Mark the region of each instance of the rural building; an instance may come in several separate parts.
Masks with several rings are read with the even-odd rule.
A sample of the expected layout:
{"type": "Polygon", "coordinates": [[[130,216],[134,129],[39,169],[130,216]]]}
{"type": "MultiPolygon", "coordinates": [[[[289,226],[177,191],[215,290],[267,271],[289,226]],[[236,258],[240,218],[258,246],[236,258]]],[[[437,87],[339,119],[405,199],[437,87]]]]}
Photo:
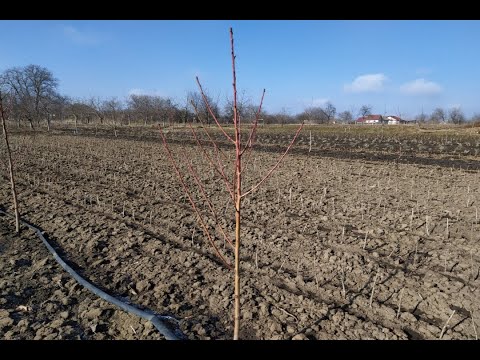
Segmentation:
{"type": "Polygon", "coordinates": [[[394,125],[402,123],[402,119],[400,117],[396,116],[387,116],[386,119],[388,124],[390,125],[394,125]]]}
{"type": "Polygon", "coordinates": [[[356,121],[357,124],[382,124],[386,122],[386,120],[380,115],[367,115],[363,117],[359,117],[356,121]]]}
{"type": "Polygon", "coordinates": [[[403,119],[397,116],[391,115],[387,116],[377,115],[368,115],[364,117],[359,117],[356,121],[357,124],[386,124],[390,125],[407,124],[415,123],[415,121],[411,121],[403,119]]]}

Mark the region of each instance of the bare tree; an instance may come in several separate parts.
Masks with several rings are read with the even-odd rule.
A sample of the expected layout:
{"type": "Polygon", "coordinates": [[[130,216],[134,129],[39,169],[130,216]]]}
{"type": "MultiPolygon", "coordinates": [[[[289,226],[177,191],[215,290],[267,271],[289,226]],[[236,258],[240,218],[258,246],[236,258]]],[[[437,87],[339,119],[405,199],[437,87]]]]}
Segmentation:
{"type": "MultiPolygon", "coordinates": [[[[281,124],[282,126],[288,123],[292,123],[294,119],[292,115],[290,115],[285,107],[282,107],[281,111],[271,116],[272,120],[272,122],[275,122],[281,124]]],[[[264,115],[264,117],[268,117],[266,116],[264,115]]]]}
{"type": "Polygon", "coordinates": [[[153,119],[154,112],[153,101],[152,96],[148,95],[141,95],[131,94],[128,100],[127,99],[127,104],[128,108],[132,111],[133,115],[139,118],[143,119],[144,125],[147,125],[148,121],[153,119]]]}
{"type": "Polygon", "coordinates": [[[457,124],[461,124],[465,122],[465,116],[462,110],[458,107],[455,107],[450,110],[448,115],[449,117],[448,119],[450,123],[457,124]]]}
{"type": "Polygon", "coordinates": [[[423,112],[419,114],[415,117],[416,122],[419,123],[425,123],[427,120],[427,115],[423,112]]]}
{"type": "Polygon", "coordinates": [[[16,67],[8,69],[2,74],[2,82],[8,86],[8,90],[13,91],[15,98],[13,104],[17,109],[16,113],[20,116],[27,120],[32,128],[34,120],[38,125],[42,117],[46,115],[44,111],[47,107],[46,103],[58,96],[57,91],[58,81],[48,69],[37,65],[29,65],[25,67],[16,67]]]}
{"type": "Polygon", "coordinates": [[[336,107],[330,102],[327,102],[325,106],[322,109],[324,114],[326,118],[326,122],[328,123],[332,122],[335,118],[336,111],[336,107]]]}
{"type": "Polygon", "coordinates": [[[353,116],[351,112],[349,111],[344,111],[339,114],[339,118],[342,123],[349,123],[353,120],[353,116]]]}
{"type": "Polygon", "coordinates": [[[112,123],[113,128],[115,137],[117,137],[117,122],[121,114],[122,107],[122,103],[115,97],[113,97],[109,99],[104,101],[102,106],[103,110],[103,113],[107,115],[110,119],[112,123]]]}
{"type": "Polygon", "coordinates": [[[434,123],[445,123],[447,120],[446,114],[445,110],[439,107],[435,108],[430,116],[430,121],[434,123]]]}
{"type": "Polygon", "coordinates": [[[362,116],[360,117],[365,117],[372,114],[372,106],[370,105],[362,105],[359,111],[359,114],[362,116]]]}
{"type": "Polygon", "coordinates": [[[105,120],[106,114],[106,109],[104,105],[105,101],[106,100],[103,100],[99,97],[92,97],[85,103],[93,110],[98,122],[100,122],[100,124],[103,124],[105,120]]]}
{"type": "Polygon", "coordinates": [[[47,126],[47,130],[50,131],[51,125],[52,120],[56,118],[60,120],[63,114],[65,113],[68,106],[68,98],[61,95],[55,92],[48,100],[49,101],[42,102],[42,111],[44,115],[47,126]]]}
{"type": "MultiPolygon", "coordinates": [[[[207,101],[210,105],[211,113],[208,108],[205,104],[205,102],[201,93],[197,91],[190,91],[187,96],[189,105],[189,110],[194,113],[196,113],[204,119],[208,125],[210,125],[214,115],[217,119],[220,117],[220,113],[218,101],[214,101],[211,96],[205,93],[205,97],[207,101]]],[[[196,120],[199,121],[199,119],[196,120]]]]}
{"type": "MultiPolygon", "coordinates": [[[[252,102],[251,98],[246,95],[244,91],[242,94],[237,100],[237,111],[241,121],[245,123],[254,121],[256,114],[257,108],[252,102]]],[[[232,123],[234,116],[234,102],[232,98],[227,98],[224,108],[223,115],[226,123],[232,123]]],[[[259,115],[259,118],[263,118],[265,114],[262,110],[262,114],[259,115]]]]}
{"type": "Polygon", "coordinates": [[[297,117],[299,121],[312,121],[319,124],[326,123],[328,120],[327,116],[324,110],[320,107],[308,107],[301,113],[297,115],[297,117]]]}
{"type": "Polygon", "coordinates": [[[162,122],[164,127],[165,127],[167,121],[170,125],[174,120],[175,115],[177,111],[176,105],[171,98],[166,98],[158,96],[154,96],[152,99],[152,105],[155,118],[162,122]]]}
{"type": "Polygon", "coordinates": [[[143,119],[144,125],[146,125],[150,122],[162,122],[165,127],[166,122],[172,123],[178,115],[178,117],[183,119],[182,115],[182,111],[177,108],[177,106],[171,98],[151,95],[137,95],[133,94],[127,100],[128,109],[133,116],[143,119]]]}
{"type": "Polygon", "coordinates": [[[75,133],[79,132],[78,131],[78,121],[86,122],[88,125],[96,114],[96,109],[91,106],[90,100],[84,100],[80,99],[72,100],[70,99],[65,111],[69,115],[73,116],[74,120],[75,129],[75,133]]]}
{"type": "Polygon", "coordinates": [[[180,122],[183,122],[184,126],[186,126],[188,122],[193,121],[194,118],[194,114],[189,110],[193,107],[189,103],[188,96],[182,100],[181,101],[183,105],[180,108],[180,105],[177,105],[177,115],[180,122]]]}
{"type": "MultiPolygon", "coordinates": [[[[205,126],[201,129],[206,133],[212,148],[215,160],[209,155],[193,126],[189,126],[196,141],[200,152],[223,181],[227,192],[235,211],[235,243],[231,241],[225,231],[221,230],[224,238],[234,250],[234,340],[239,339],[240,319],[240,235],[242,199],[253,192],[266,181],[280,164],[294,143],[304,124],[299,127],[289,146],[270,170],[254,185],[244,192],[242,186],[243,176],[250,158],[255,139],[256,130],[265,92],[264,89],[255,120],[246,136],[241,137],[241,123],[237,109],[237,100],[236,77],[233,32],[230,27],[231,52],[233,83],[233,120],[234,124],[233,135],[226,132],[225,127],[221,125],[208,102],[198,78],[197,83],[206,107],[209,111],[218,129],[235,151],[235,157],[231,163],[228,157],[212,138],[205,126]],[[228,168],[232,170],[232,174],[226,174],[228,168]]],[[[200,211],[192,197],[188,184],[169,147],[164,133],[161,127],[159,127],[164,146],[168,157],[183,189],[191,204],[196,214],[198,221],[216,254],[230,269],[232,267],[227,258],[222,255],[212,236],[200,211]]],[[[218,214],[205,192],[200,178],[194,168],[194,164],[183,156],[177,161],[184,162],[209,208],[214,219],[218,220],[218,214]]],[[[201,116],[198,117],[202,121],[201,116]]]]}

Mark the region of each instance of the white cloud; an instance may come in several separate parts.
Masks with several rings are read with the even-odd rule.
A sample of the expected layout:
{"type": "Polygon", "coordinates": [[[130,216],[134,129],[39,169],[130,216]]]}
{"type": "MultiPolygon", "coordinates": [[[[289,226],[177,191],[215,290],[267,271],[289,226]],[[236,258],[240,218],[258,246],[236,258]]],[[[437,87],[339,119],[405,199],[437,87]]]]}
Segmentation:
{"type": "Polygon", "coordinates": [[[378,92],[383,90],[384,83],[389,79],[382,73],[375,74],[367,74],[359,76],[350,84],[344,85],[344,91],[349,92],[378,92]]]}
{"type": "Polygon", "coordinates": [[[128,95],[143,95],[160,96],[164,96],[164,95],[161,91],[155,90],[147,90],[139,88],[133,88],[128,91],[128,95]]]}
{"type": "Polygon", "coordinates": [[[105,34],[96,33],[89,31],[81,31],[70,25],[66,25],[68,26],[63,26],[63,34],[72,41],[79,44],[94,45],[103,42],[106,38],[105,34]]]}
{"type": "Polygon", "coordinates": [[[443,91],[442,87],[438,84],[432,81],[428,81],[423,78],[421,78],[408,82],[400,86],[400,91],[406,94],[413,95],[428,95],[437,94],[443,91]]]}

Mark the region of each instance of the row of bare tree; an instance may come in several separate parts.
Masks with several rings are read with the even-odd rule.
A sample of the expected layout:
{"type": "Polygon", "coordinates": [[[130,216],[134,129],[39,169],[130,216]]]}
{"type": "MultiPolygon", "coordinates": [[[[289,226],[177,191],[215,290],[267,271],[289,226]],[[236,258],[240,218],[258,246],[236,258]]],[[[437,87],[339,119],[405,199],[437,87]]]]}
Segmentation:
{"type": "MultiPolygon", "coordinates": [[[[432,113],[428,115],[423,112],[416,117],[417,122],[422,123],[444,123],[461,124],[466,123],[467,119],[463,112],[459,107],[455,107],[449,110],[448,111],[440,107],[434,109],[432,113]]],[[[471,119],[471,121],[480,121],[480,114],[474,114],[471,119]]]]}
{"type": "MultiPolygon", "coordinates": [[[[297,120],[309,120],[318,123],[330,123],[334,122],[347,123],[352,123],[354,120],[354,115],[363,117],[372,114],[372,107],[369,105],[362,105],[358,112],[352,111],[344,111],[337,114],[335,106],[328,101],[324,107],[311,107],[296,116],[297,120]]],[[[440,107],[436,107],[429,116],[423,112],[414,118],[418,123],[435,123],[439,124],[443,123],[462,124],[466,122],[467,118],[460,107],[454,107],[448,110],[446,110],[440,107]]],[[[470,120],[473,121],[480,121],[480,114],[474,114],[470,120]]],[[[401,112],[397,111],[396,115],[403,119],[401,112]]]]}
{"type": "MultiPolygon", "coordinates": [[[[103,99],[96,97],[85,99],[75,99],[61,95],[58,91],[58,81],[48,69],[37,65],[29,65],[25,67],[16,67],[5,70],[0,76],[0,89],[8,99],[11,109],[10,118],[17,120],[19,127],[22,122],[28,123],[31,128],[38,126],[43,122],[50,128],[51,122],[72,119],[76,123],[90,123],[94,121],[101,124],[108,122],[118,124],[142,123],[146,125],[162,122],[193,122],[198,121],[197,116],[202,117],[208,124],[214,120],[199,92],[190,92],[187,97],[186,104],[178,104],[171,98],[152,95],[138,94],[132,94],[124,101],[114,97],[103,99]]],[[[222,121],[230,123],[233,118],[232,101],[228,100],[225,105],[224,112],[220,111],[219,100],[215,101],[211,96],[206,95],[212,111],[215,116],[222,121]]],[[[247,100],[238,103],[239,114],[246,120],[254,118],[256,107],[247,100]]]]}
{"type": "MultiPolygon", "coordinates": [[[[33,128],[43,123],[50,129],[51,121],[56,122],[71,119],[75,124],[96,122],[102,124],[107,122],[114,125],[129,125],[133,123],[156,124],[198,122],[198,115],[210,125],[213,121],[213,116],[207,108],[200,92],[189,92],[185,103],[181,104],[168,97],[142,94],[132,94],[124,101],[114,97],[103,99],[96,97],[85,99],[74,99],[60,94],[58,90],[58,81],[48,69],[37,65],[29,65],[24,67],[16,67],[5,70],[0,76],[0,89],[9,99],[11,109],[10,118],[17,121],[18,127],[23,122],[33,128]]],[[[349,110],[337,113],[337,109],[330,101],[323,106],[309,107],[299,114],[291,115],[285,110],[271,114],[263,110],[259,117],[260,123],[271,124],[276,123],[283,124],[307,121],[320,124],[336,122],[345,123],[352,123],[355,116],[363,116],[371,114],[372,107],[364,104],[359,111],[349,110]]],[[[467,119],[459,107],[447,111],[438,107],[429,115],[423,113],[414,118],[419,122],[446,123],[462,124],[467,119]]],[[[233,123],[232,99],[227,99],[222,109],[219,101],[206,94],[205,95],[215,117],[222,123],[233,123]]],[[[244,94],[237,99],[238,116],[245,122],[251,122],[255,117],[256,105],[244,94]]],[[[478,121],[480,117],[477,113],[472,119],[478,121]]]]}

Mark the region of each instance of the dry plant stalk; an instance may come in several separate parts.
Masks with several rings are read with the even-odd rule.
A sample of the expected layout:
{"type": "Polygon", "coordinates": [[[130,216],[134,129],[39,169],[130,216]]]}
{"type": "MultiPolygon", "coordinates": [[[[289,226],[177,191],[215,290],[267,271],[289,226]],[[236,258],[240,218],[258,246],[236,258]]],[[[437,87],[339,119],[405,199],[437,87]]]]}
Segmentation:
{"type": "MultiPolygon", "coordinates": [[[[205,105],[221,133],[228,143],[232,145],[235,150],[235,157],[233,163],[233,172],[229,177],[225,170],[229,158],[209,133],[195,105],[192,103],[194,109],[201,124],[201,128],[209,140],[201,140],[194,128],[189,126],[198,148],[211,169],[213,174],[223,180],[229,199],[235,210],[235,242],[231,241],[226,232],[218,222],[218,212],[214,207],[204,189],[200,177],[196,175],[193,164],[186,162],[189,171],[195,180],[194,182],[202,196],[203,200],[207,205],[223,237],[232,246],[234,253],[234,340],[239,339],[240,319],[240,273],[241,217],[242,199],[256,190],[268,179],[281,163],[293,145],[303,127],[303,122],[298,128],[292,140],[284,152],[266,174],[251,188],[244,192],[242,186],[242,178],[248,164],[254,143],[259,117],[262,107],[265,91],[263,90],[262,97],[246,142],[241,137],[241,127],[237,104],[237,88],[234,45],[233,31],[230,27],[230,38],[233,84],[233,124],[234,136],[229,135],[220,123],[212,110],[198,77],[195,78],[205,105]],[[202,142],[209,145],[214,152],[215,158],[209,155],[202,142]],[[245,155],[245,161],[242,165],[242,160],[245,155]]],[[[197,220],[215,253],[229,269],[233,268],[226,256],[221,252],[208,228],[207,223],[191,192],[178,163],[186,160],[176,160],[169,147],[165,135],[159,125],[160,133],[167,156],[192,207],[197,216],[197,220]]],[[[208,173],[205,169],[202,173],[208,173]]]]}
{"type": "Polygon", "coordinates": [[[312,149],[312,133],[310,130],[309,143],[309,150],[308,152],[310,153],[312,149]]]}
{"type": "Polygon", "coordinates": [[[404,288],[402,288],[399,295],[398,309],[397,310],[396,318],[399,318],[401,310],[401,304],[403,296],[404,288]]]}
{"type": "Polygon", "coordinates": [[[379,273],[377,272],[375,276],[371,292],[369,303],[369,306],[371,309],[372,305],[373,299],[375,287],[379,273]]]}
{"type": "Polygon", "coordinates": [[[368,231],[367,233],[366,231],[364,241],[362,249],[365,250],[367,242],[368,231]]]}
{"type": "Polygon", "coordinates": [[[439,337],[439,339],[443,339],[442,338],[446,330],[449,323],[456,311],[457,310],[453,310],[453,311],[447,321],[442,329],[441,333],[439,337]]]}
{"type": "Polygon", "coordinates": [[[473,311],[471,308],[470,312],[472,323],[473,328],[475,336],[475,340],[478,340],[478,336],[475,323],[473,311]]]}
{"type": "Polygon", "coordinates": [[[341,278],[342,292],[343,298],[346,299],[346,295],[345,280],[345,276],[346,278],[343,266],[341,269],[341,278]]]}
{"type": "Polygon", "coordinates": [[[19,233],[20,231],[19,213],[18,208],[17,195],[16,191],[14,174],[12,156],[11,158],[11,153],[6,125],[6,121],[8,117],[8,113],[4,106],[4,96],[0,91],[0,113],[2,124],[4,139],[5,143],[8,162],[8,167],[10,178],[12,194],[13,205],[14,207],[16,232],[19,233]]]}
{"type": "Polygon", "coordinates": [[[446,239],[450,238],[449,237],[449,219],[447,216],[446,221],[446,232],[445,236],[446,234],[446,239]]]}

